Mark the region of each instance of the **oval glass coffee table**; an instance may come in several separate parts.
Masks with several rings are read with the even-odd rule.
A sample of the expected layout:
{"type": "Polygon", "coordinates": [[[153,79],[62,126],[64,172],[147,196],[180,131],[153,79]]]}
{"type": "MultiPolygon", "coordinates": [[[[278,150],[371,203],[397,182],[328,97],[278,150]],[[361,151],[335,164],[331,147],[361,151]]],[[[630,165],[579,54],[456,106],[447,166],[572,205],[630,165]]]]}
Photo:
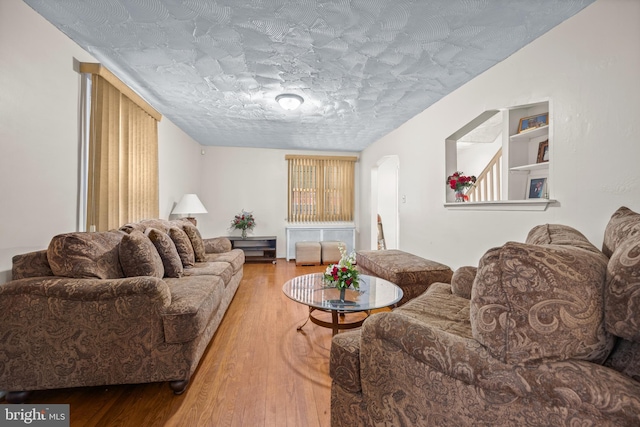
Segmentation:
{"type": "Polygon", "coordinates": [[[339,317],[349,313],[364,312],[368,315],[371,310],[388,307],[397,303],[403,297],[403,291],[395,284],[383,279],[366,275],[359,275],[359,289],[356,290],[352,288],[347,289],[344,295],[344,299],[340,299],[340,290],[325,283],[322,273],[315,273],[296,277],[286,282],[283,287],[284,294],[291,299],[309,307],[309,315],[307,319],[298,329],[299,331],[310,319],[314,324],[332,329],[334,336],[340,329],[351,329],[361,326],[366,318],[353,322],[339,322],[339,317]],[[331,313],[332,321],[327,322],[311,315],[316,310],[331,313]]]}

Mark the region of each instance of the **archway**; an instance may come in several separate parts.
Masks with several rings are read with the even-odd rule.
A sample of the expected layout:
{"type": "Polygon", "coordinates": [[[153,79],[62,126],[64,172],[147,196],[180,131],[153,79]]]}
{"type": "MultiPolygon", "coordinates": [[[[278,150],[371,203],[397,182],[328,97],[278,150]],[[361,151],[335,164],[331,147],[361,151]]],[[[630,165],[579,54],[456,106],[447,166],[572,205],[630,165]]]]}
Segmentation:
{"type": "Polygon", "coordinates": [[[398,190],[399,157],[395,155],[387,156],[381,158],[372,169],[371,182],[371,249],[379,249],[378,215],[381,218],[384,235],[384,245],[386,249],[395,249],[399,248],[399,228],[398,201],[399,201],[398,190]]]}

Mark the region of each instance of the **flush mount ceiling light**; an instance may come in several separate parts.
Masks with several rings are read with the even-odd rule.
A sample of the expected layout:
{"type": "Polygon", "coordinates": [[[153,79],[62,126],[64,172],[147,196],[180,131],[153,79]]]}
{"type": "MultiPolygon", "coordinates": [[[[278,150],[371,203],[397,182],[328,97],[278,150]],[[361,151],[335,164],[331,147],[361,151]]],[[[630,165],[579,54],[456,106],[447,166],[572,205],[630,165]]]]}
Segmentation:
{"type": "Polygon", "coordinates": [[[275,97],[276,100],[283,109],[288,110],[294,110],[298,108],[304,101],[303,97],[293,94],[281,94],[275,97]]]}

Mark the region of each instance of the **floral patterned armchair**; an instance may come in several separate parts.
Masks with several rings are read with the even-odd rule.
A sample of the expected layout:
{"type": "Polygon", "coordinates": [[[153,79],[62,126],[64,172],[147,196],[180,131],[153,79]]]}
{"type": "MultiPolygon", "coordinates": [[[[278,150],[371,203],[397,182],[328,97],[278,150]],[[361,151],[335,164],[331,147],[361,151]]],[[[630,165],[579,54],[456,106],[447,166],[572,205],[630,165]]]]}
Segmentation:
{"type": "Polygon", "coordinates": [[[372,315],[360,330],[340,334],[333,338],[330,365],[332,384],[332,426],[362,425],[393,426],[403,425],[422,426],[504,425],[509,426],[640,426],[640,219],[640,215],[624,207],[615,212],[606,228],[603,249],[598,251],[579,231],[563,225],[543,225],[533,228],[524,243],[510,242],[485,254],[477,267],[465,267],[455,272],[451,284],[435,283],[425,293],[391,312],[372,315]]]}

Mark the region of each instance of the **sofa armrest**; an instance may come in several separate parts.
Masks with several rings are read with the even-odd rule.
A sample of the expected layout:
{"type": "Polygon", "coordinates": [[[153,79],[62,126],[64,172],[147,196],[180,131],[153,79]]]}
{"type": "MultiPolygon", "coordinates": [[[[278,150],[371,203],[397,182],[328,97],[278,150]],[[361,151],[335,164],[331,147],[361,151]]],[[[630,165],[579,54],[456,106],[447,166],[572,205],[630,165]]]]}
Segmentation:
{"type": "Polygon", "coordinates": [[[232,246],[231,242],[228,238],[224,237],[217,237],[215,238],[209,238],[203,239],[204,244],[205,248],[205,253],[221,253],[228,252],[232,250],[232,246]]]}
{"type": "Polygon", "coordinates": [[[167,283],[160,279],[149,277],[135,277],[120,279],[78,279],[62,277],[40,277],[16,280],[0,285],[0,310],[2,317],[0,328],[0,383],[7,391],[22,391],[137,382],[161,377],[162,373],[170,370],[168,362],[159,363],[163,357],[154,357],[152,363],[150,357],[165,341],[162,316],[172,300],[167,283]]]}
{"type": "Polygon", "coordinates": [[[12,258],[12,280],[15,280],[28,277],[53,276],[53,273],[49,265],[47,255],[47,249],[16,255],[12,258]]]}
{"type": "Polygon", "coordinates": [[[640,425],[640,383],[610,368],[587,361],[572,359],[558,362],[544,363],[540,365],[536,365],[535,369],[523,370],[521,375],[532,385],[537,398],[547,400],[550,404],[571,407],[580,407],[597,410],[593,414],[603,413],[613,425],[640,425]]]}
{"type": "MultiPolygon", "coordinates": [[[[640,383],[612,369],[591,362],[574,359],[556,362],[510,365],[493,358],[483,346],[472,338],[462,336],[455,332],[448,331],[431,321],[426,321],[404,314],[400,308],[388,313],[381,313],[370,317],[363,325],[360,346],[361,380],[363,393],[391,395],[395,392],[413,396],[407,386],[422,388],[427,382],[429,391],[419,399],[438,398],[432,393],[437,390],[462,398],[464,385],[454,385],[451,380],[482,390],[479,394],[490,400],[509,402],[517,400],[526,406],[536,402],[543,408],[563,408],[569,413],[588,414],[589,418],[600,419],[604,416],[611,425],[640,425],[640,383]],[[411,378],[411,384],[406,384],[407,378],[411,378]]],[[[421,402],[410,402],[417,405],[421,402]]]]}
{"type": "Polygon", "coordinates": [[[84,278],[80,279],[55,276],[47,276],[45,277],[33,277],[10,281],[0,286],[0,301],[17,296],[35,298],[39,297],[73,301],[99,301],[112,300],[118,298],[139,295],[146,297],[159,308],[168,306],[171,301],[170,291],[166,283],[162,280],[154,277],[144,276],[116,279],[102,279],[84,278]]]}
{"type": "Polygon", "coordinates": [[[507,365],[493,358],[483,346],[473,338],[460,335],[454,328],[448,328],[444,320],[437,325],[431,323],[404,313],[399,308],[391,312],[380,313],[370,317],[363,325],[360,353],[362,379],[365,371],[388,372],[393,379],[393,371],[398,368],[398,364],[394,359],[401,353],[452,378],[474,386],[500,393],[508,393],[522,396],[531,391],[530,387],[520,374],[518,367],[507,365]]]}

